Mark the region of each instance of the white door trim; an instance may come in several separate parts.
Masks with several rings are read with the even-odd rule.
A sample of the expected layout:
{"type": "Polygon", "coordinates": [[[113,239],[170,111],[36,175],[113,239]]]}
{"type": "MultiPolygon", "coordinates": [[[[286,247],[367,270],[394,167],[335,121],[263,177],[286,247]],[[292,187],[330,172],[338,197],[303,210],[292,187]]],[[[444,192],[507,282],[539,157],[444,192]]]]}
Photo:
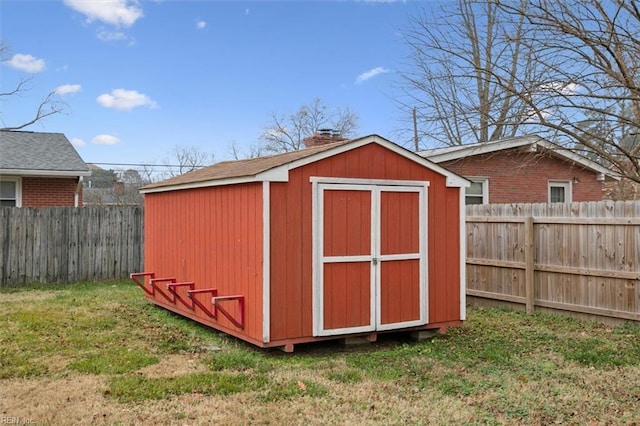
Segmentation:
{"type": "MultiPolygon", "coordinates": [[[[377,188],[378,194],[375,202],[380,203],[382,192],[417,192],[419,195],[419,245],[417,253],[409,253],[382,255],[380,245],[376,251],[376,256],[378,260],[378,272],[384,262],[388,261],[407,260],[419,260],[419,319],[415,320],[386,324],[382,324],[382,310],[380,307],[380,296],[376,293],[376,329],[382,331],[424,325],[428,322],[427,310],[428,306],[427,299],[428,298],[426,273],[427,267],[427,228],[426,224],[427,220],[427,195],[428,181],[427,184],[419,187],[414,186],[410,187],[401,187],[379,186],[377,188]]],[[[381,288],[381,273],[376,273],[376,287],[377,293],[381,288]]],[[[380,230],[382,225],[378,216],[377,230],[380,230]]],[[[380,243],[380,233],[379,231],[376,239],[378,246],[380,243]]],[[[378,212],[381,207],[378,205],[378,212]]]]}
{"type": "Polygon", "coordinates": [[[421,181],[403,181],[356,179],[343,179],[316,177],[311,177],[312,189],[312,233],[313,237],[312,252],[312,278],[313,332],[314,336],[336,335],[402,328],[426,324],[428,320],[427,243],[427,199],[429,182],[421,181]],[[352,256],[324,256],[324,190],[350,190],[371,192],[371,249],[369,254],[352,256]],[[359,262],[367,262],[371,264],[370,313],[371,317],[369,323],[363,326],[333,329],[324,329],[324,263],[359,262]],[[381,320],[380,298],[379,291],[381,284],[379,270],[383,261],[410,260],[419,260],[420,276],[420,316],[418,320],[382,325],[381,320]],[[380,255],[380,205],[381,193],[386,192],[417,192],[419,196],[419,253],[380,255]]]}

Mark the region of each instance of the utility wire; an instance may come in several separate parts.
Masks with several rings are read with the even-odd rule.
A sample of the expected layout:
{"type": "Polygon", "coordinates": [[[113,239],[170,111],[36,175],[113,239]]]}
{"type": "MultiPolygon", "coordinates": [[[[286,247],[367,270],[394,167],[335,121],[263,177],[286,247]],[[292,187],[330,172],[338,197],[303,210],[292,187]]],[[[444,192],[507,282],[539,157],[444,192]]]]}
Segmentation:
{"type": "Polygon", "coordinates": [[[99,165],[124,166],[148,167],[194,167],[198,168],[205,167],[208,165],[185,165],[159,164],[125,163],[110,163],[96,162],[84,161],[88,164],[99,165]]]}

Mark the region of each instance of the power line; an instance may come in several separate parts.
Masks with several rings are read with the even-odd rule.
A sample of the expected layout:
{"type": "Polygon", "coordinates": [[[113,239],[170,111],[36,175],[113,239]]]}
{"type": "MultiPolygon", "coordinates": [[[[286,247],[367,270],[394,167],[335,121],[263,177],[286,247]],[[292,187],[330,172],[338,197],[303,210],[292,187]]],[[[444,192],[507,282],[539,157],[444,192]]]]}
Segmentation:
{"type": "Polygon", "coordinates": [[[205,167],[208,165],[183,165],[185,164],[179,165],[164,164],[132,163],[112,163],[96,162],[84,161],[88,164],[99,165],[124,166],[147,167],[191,167],[198,168],[205,167]]]}

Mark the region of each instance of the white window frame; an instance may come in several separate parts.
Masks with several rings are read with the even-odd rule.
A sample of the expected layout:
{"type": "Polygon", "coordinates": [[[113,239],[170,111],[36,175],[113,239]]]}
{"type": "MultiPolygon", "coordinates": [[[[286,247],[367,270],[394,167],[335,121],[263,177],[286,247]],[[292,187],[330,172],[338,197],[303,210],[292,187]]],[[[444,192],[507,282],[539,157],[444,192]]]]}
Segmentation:
{"type": "Polygon", "coordinates": [[[572,182],[569,180],[548,180],[548,202],[552,204],[551,197],[551,189],[560,187],[564,189],[565,200],[563,201],[566,203],[572,203],[572,182]]]}
{"type": "MultiPolygon", "coordinates": [[[[465,176],[466,179],[474,183],[482,183],[482,204],[489,204],[489,177],[473,177],[475,176],[467,177],[465,176]]],[[[469,187],[465,189],[465,205],[467,205],[467,196],[472,197],[478,197],[478,195],[467,195],[466,191],[469,187]]]]}
{"type": "Polygon", "coordinates": [[[4,177],[0,177],[0,181],[6,181],[15,182],[15,190],[16,192],[15,197],[16,207],[22,207],[22,179],[19,177],[10,177],[2,176],[4,177]]]}

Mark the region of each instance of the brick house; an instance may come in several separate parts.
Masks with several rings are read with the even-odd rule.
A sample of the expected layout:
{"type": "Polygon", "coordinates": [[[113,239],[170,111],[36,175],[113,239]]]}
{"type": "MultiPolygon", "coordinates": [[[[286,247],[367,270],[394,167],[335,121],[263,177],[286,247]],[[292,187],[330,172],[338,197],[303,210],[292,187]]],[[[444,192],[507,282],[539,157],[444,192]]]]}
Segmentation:
{"type": "Polygon", "coordinates": [[[89,169],[65,135],[60,133],[51,133],[1,130],[0,135],[0,206],[32,207],[61,206],[77,207],[82,205],[82,178],[91,174],[89,169]]]}
{"type": "Polygon", "coordinates": [[[485,143],[432,149],[418,153],[424,157],[471,181],[471,187],[467,188],[466,204],[563,202],[602,201],[604,194],[604,183],[621,180],[614,173],[602,166],[584,157],[550,142],[537,136],[524,136],[485,143]]]}

